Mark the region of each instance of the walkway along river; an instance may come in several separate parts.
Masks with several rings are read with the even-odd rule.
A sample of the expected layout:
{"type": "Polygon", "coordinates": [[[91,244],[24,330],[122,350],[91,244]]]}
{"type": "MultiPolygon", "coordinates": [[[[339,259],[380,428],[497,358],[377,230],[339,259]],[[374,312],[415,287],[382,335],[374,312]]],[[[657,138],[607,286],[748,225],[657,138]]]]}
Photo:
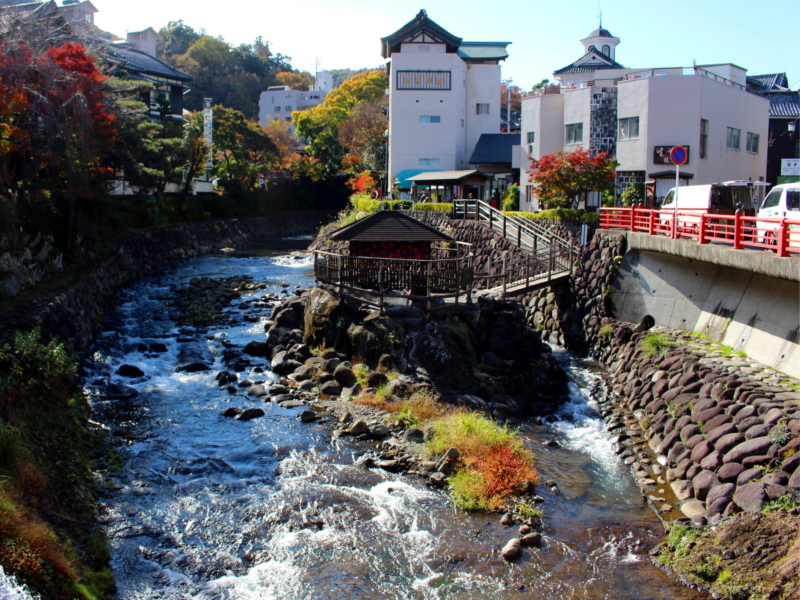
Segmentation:
{"type": "MultiPolygon", "coordinates": [[[[499,524],[499,515],[467,514],[453,507],[445,492],[430,490],[413,478],[364,467],[371,445],[331,436],[332,418],[323,415],[312,425],[298,420],[300,408],[288,409],[246,396],[242,385],[234,396],[218,386],[214,375],[222,369],[224,352],[262,338],[273,301],[294,288],[311,286],[310,259],[280,251],[254,250],[191,259],[127,289],[97,342],[84,381],[93,406],[93,418],[112,432],[107,487],[98,510],[111,544],[119,598],[126,599],[409,599],[690,599],[706,597],[671,580],[650,562],[648,551],[662,535],[662,525],[648,509],[626,467],[615,456],[589,390],[603,391],[603,374],[565,354],[560,359],[571,376],[571,400],[551,422],[521,428],[527,444],[535,450],[542,479],[558,481],[557,493],[542,486],[536,491],[545,498],[542,547],[527,550],[522,560],[508,565],[498,551],[513,532],[499,524]],[[202,329],[176,325],[172,303],[175,291],[202,277],[236,279],[265,286],[247,292],[226,308],[229,324],[202,329]],[[266,416],[247,422],[220,416],[231,405],[263,408],[266,416]],[[211,364],[212,370],[189,372],[175,367],[200,362],[211,364]],[[137,367],[144,375],[124,378],[118,371],[122,365],[137,367]],[[557,448],[544,445],[554,438],[557,448]]],[[[249,358],[238,381],[276,381],[264,359],[249,358]]]]}

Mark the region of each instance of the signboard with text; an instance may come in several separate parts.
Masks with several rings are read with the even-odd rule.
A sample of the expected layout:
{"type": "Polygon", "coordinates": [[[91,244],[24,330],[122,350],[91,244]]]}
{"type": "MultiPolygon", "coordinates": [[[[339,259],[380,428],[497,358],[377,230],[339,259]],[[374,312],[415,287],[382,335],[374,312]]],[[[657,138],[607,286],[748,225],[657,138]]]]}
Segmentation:
{"type": "MultiPolygon", "coordinates": [[[[654,155],[653,162],[657,165],[670,165],[674,164],[670,157],[670,153],[675,146],[669,145],[671,146],[654,146],[654,155]]],[[[682,165],[689,164],[690,160],[690,147],[687,145],[680,146],[685,150],[686,154],[686,158],[682,165]]]]}
{"type": "Polygon", "coordinates": [[[781,176],[800,176],[800,159],[796,158],[785,158],[781,160],[781,176]]]}

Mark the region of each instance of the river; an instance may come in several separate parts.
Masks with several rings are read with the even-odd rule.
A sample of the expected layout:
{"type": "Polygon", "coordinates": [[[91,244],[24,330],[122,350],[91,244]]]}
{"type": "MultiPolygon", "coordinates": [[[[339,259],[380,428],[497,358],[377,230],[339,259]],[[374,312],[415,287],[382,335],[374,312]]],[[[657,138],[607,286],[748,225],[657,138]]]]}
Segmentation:
{"type": "MultiPolygon", "coordinates": [[[[626,467],[614,455],[591,396],[604,386],[602,372],[565,353],[558,357],[571,376],[571,400],[551,422],[521,427],[526,444],[535,450],[542,480],[556,480],[557,493],[542,485],[536,492],[544,497],[543,546],[526,550],[522,560],[508,565],[498,551],[515,532],[500,525],[499,515],[467,514],[453,507],[445,492],[427,488],[415,478],[364,467],[368,446],[333,436],[325,417],[313,424],[301,424],[296,412],[219,389],[215,378],[225,348],[261,338],[270,311],[256,300],[266,293],[280,294],[313,284],[310,260],[281,251],[259,248],[187,260],[124,291],[103,332],[98,337],[83,383],[96,420],[108,428],[119,459],[97,511],[109,537],[120,599],[352,600],[371,599],[540,599],[686,600],[706,597],[671,580],[650,562],[648,551],[662,535],[661,524],[645,504],[626,467]],[[243,296],[229,308],[232,324],[200,331],[174,325],[168,304],[174,290],[196,277],[226,278],[246,276],[268,285],[243,296]],[[195,373],[174,372],[188,345],[205,353],[215,370],[195,373]],[[266,416],[245,423],[220,416],[231,405],[263,407],[266,416]],[[131,399],[105,399],[99,392],[108,380],[133,386],[139,394],[131,399]],[[131,380],[116,375],[121,364],[137,365],[145,377],[131,380]]],[[[278,379],[256,358],[240,378],[255,381],[278,379]]]]}

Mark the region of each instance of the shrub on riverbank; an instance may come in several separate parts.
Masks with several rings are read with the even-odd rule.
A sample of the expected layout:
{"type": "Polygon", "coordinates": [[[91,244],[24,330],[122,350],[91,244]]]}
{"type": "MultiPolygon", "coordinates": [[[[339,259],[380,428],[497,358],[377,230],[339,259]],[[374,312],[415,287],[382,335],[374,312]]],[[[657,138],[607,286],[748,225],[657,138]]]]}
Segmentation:
{"type": "Polygon", "coordinates": [[[96,491],[86,458],[93,452],[97,441],[87,430],[88,406],[76,384],[74,363],[57,341],[41,342],[38,330],[28,333],[17,333],[15,341],[0,348],[0,510],[0,563],[4,571],[46,598],[62,599],[107,597],[113,585],[113,576],[108,568],[109,552],[100,530],[92,525],[96,491]]]}
{"type": "Polygon", "coordinates": [[[534,465],[533,453],[522,445],[522,441],[507,428],[475,412],[457,411],[433,422],[433,435],[428,444],[429,451],[436,455],[442,454],[450,448],[456,448],[459,452],[460,467],[449,483],[454,502],[466,510],[496,510],[501,507],[506,497],[527,486],[526,482],[534,483],[538,481],[538,475],[534,465]]]}
{"type": "Polygon", "coordinates": [[[600,221],[600,213],[585,212],[584,210],[564,208],[554,208],[537,212],[515,211],[506,211],[508,215],[520,218],[527,219],[555,221],[568,221],[590,223],[595,223],[600,221]]]}

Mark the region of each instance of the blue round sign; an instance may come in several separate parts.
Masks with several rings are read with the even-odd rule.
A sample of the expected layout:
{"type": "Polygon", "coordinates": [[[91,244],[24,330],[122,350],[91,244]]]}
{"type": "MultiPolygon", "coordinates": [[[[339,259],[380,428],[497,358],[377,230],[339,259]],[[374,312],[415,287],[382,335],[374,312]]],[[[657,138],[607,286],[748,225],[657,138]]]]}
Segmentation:
{"type": "Polygon", "coordinates": [[[688,158],[688,153],[685,147],[681,146],[676,146],[671,149],[670,154],[670,159],[673,164],[677,165],[681,165],[686,163],[688,158]]]}

